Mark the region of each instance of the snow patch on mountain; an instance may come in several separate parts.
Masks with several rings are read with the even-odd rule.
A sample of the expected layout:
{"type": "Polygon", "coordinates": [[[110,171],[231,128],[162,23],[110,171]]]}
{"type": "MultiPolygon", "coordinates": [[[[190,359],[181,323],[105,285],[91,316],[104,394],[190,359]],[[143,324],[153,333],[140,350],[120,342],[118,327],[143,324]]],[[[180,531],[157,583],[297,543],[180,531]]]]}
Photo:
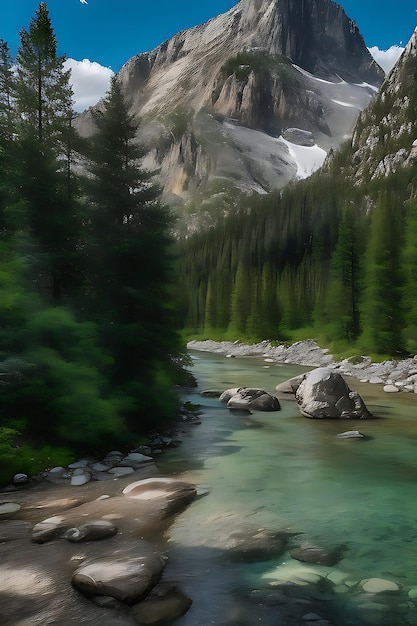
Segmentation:
{"type": "Polygon", "coordinates": [[[340,101],[335,99],[331,99],[331,101],[338,105],[350,108],[355,108],[359,109],[359,107],[355,104],[350,103],[348,102],[340,101]]]}
{"type": "Polygon", "coordinates": [[[326,151],[321,148],[316,144],[310,147],[297,145],[298,144],[290,143],[281,136],[278,140],[284,143],[287,147],[290,155],[294,161],[297,167],[296,177],[299,179],[303,179],[308,177],[323,165],[326,155],[326,151]]]}

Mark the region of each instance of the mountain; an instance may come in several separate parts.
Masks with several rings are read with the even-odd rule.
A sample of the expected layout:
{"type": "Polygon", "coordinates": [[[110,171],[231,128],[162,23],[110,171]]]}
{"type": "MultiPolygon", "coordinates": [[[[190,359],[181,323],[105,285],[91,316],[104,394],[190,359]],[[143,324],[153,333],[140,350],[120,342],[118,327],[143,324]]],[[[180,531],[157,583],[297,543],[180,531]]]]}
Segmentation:
{"type": "Polygon", "coordinates": [[[417,122],[416,118],[417,96],[415,87],[417,75],[417,28],[416,28],[401,57],[387,77],[372,105],[363,111],[359,116],[352,140],[349,166],[346,173],[357,186],[365,180],[377,180],[388,176],[415,164],[417,159],[417,122]]]}
{"type": "MultiPolygon", "coordinates": [[[[145,167],[158,172],[165,196],[174,203],[189,202],[191,213],[195,205],[219,200],[226,191],[264,192],[285,186],[290,180],[306,177],[323,163],[326,153],[351,134],[359,113],[378,90],[384,75],[369,53],[355,23],[347,17],[342,7],[328,0],[242,0],[235,7],[202,25],[180,32],[154,50],[131,58],[117,74],[133,113],[142,119],[141,141],[149,147],[144,163],[145,167]]],[[[87,111],[76,122],[82,135],[91,132],[91,117],[87,111]]]]}
{"type": "Polygon", "coordinates": [[[310,335],[341,354],[357,354],[401,355],[417,353],[417,72],[417,28],[403,54],[382,85],[378,94],[360,115],[351,138],[329,155],[323,167],[309,178],[275,193],[249,197],[225,219],[180,241],[179,269],[177,273],[186,306],[186,326],[190,333],[230,340],[273,339],[294,341],[310,335]]]}

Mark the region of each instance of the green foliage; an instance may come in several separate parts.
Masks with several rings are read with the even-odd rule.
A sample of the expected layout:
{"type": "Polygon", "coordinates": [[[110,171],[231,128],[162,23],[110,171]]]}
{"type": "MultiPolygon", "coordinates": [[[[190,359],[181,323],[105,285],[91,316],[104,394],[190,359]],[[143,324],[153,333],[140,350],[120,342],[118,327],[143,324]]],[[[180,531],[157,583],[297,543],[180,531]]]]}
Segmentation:
{"type": "Polygon", "coordinates": [[[186,132],[189,125],[190,119],[192,115],[191,111],[178,106],[168,117],[168,122],[170,130],[175,140],[180,140],[186,132]]]}
{"type": "Polygon", "coordinates": [[[0,355],[5,351],[14,347],[23,323],[26,317],[25,308],[27,300],[27,293],[22,284],[22,279],[25,274],[25,265],[21,257],[18,256],[10,243],[0,241],[0,351],[0,355]]]}
{"type": "Polygon", "coordinates": [[[297,83],[296,78],[292,75],[290,61],[285,57],[281,56],[273,57],[267,53],[259,52],[247,52],[238,53],[235,57],[230,57],[221,67],[221,75],[226,78],[234,74],[239,81],[246,81],[252,72],[257,76],[272,74],[279,76],[283,82],[292,83],[297,83]]]}
{"type": "Polygon", "coordinates": [[[364,220],[360,220],[360,214],[354,207],[350,206],[343,209],[339,226],[337,240],[330,260],[329,273],[329,278],[325,294],[325,302],[320,312],[316,312],[319,316],[318,321],[327,325],[327,335],[330,340],[342,340],[355,341],[358,337],[360,328],[359,315],[359,305],[360,291],[358,286],[360,282],[360,258],[363,254],[359,237],[360,227],[364,225],[364,220]]]}
{"type": "Polygon", "coordinates": [[[143,152],[136,142],[138,123],[129,113],[119,84],[114,78],[101,112],[95,116],[97,132],[91,141],[77,139],[72,126],[73,117],[69,73],[63,70],[64,56],[57,56],[57,44],[45,1],[41,3],[27,30],[22,30],[15,75],[6,44],[0,40],[0,230],[0,462],[7,466],[0,476],[0,482],[19,470],[31,473],[55,463],[67,464],[68,446],[76,452],[104,452],[114,446],[128,446],[137,435],[175,419],[179,410],[177,396],[172,386],[182,379],[181,344],[176,331],[177,319],[172,288],[170,222],[168,210],[159,204],[159,190],[138,163],[143,152]],[[75,145],[89,162],[90,176],[82,181],[73,174],[72,165],[75,145]]]}
{"type": "Polygon", "coordinates": [[[404,335],[405,347],[409,352],[417,354],[417,248],[417,203],[415,197],[407,206],[405,229],[405,238],[404,247],[402,253],[402,259],[404,270],[404,277],[403,296],[405,321],[404,335]]]}
{"type": "Polygon", "coordinates": [[[23,375],[13,378],[3,391],[2,407],[8,416],[25,415],[29,418],[26,430],[34,435],[57,442],[68,442],[80,449],[103,450],[110,436],[120,442],[127,441],[128,435],[120,411],[124,402],[108,396],[106,372],[112,360],[97,345],[97,334],[95,325],[90,322],[78,323],[67,309],[56,307],[33,313],[26,325],[24,338],[27,349],[27,358],[31,366],[29,371],[21,370],[23,375]]]}
{"type": "Polygon", "coordinates": [[[65,56],[57,56],[57,43],[52,27],[46,3],[42,1],[27,30],[23,28],[20,33],[21,41],[17,56],[16,73],[13,86],[13,98],[15,115],[13,149],[15,171],[11,175],[11,181],[18,190],[22,214],[17,225],[19,232],[24,231],[25,235],[20,244],[31,258],[30,269],[31,279],[39,291],[52,302],[59,302],[73,292],[78,282],[79,269],[76,260],[76,246],[79,240],[76,204],[73,199],[72,146],[74,136],[72,125],[72,91],[69,81],[71,72],[64,70],[65,56]]]}
{"type": "Polygon", "coordinates": [[[40,472],[56,466],[66,466],[75,460],[75,456],[73,452],[67,448],[59,447],[48,445],[38,447],[27,443],[21,443],[21,432],[11,428],[0,426],[0,484],[4,484],[10,481],[14,474],[19,473],[24,473],[30,476],[36,475],[40,472]]]}
{"type": "Polygon", "coordinates": [[[368,245],[364,295],[362,307],[363,323],[364,328],[361,339],[361,343],[367,350],[382,354],[394,354],[403,349],[402,329],[403,325],[403,314],[401,300],[401,287],[402,279],[400,265],[400,254],[402,239],[402,232],[401,215],[395,197],[384,195],[379,198],[378,203],[372,216],[370,237],[368,245]]]}

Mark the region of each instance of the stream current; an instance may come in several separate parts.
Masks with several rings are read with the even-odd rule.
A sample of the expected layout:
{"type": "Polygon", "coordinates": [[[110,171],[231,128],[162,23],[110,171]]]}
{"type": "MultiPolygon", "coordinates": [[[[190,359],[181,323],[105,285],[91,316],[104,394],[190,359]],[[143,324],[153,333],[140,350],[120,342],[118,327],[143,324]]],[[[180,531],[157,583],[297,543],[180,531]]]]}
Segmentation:
{"type": "Polygon", "coordinates": [[[231,358],[203,352],[191,352],[198,387],[183,399],[201,405],[201,424],[183,433],[181,446],[166,452],[158,462],[162,473],[176,475],[207,488],[208,494],[195,502],[177,519],[169,531],[170,557],[165,576],[176,581],[194,602],[187,614],[176,622],[180,626],[207,626],[217,624],[241,626],[259,624],[277,626],[311,622],[288,617],[282,595],[269,593],[280,573],[292,568],[307,567],[323,577],[330,575],[333,581],[344,580],[337,593],[324,589],[299,594],[292,602],[301,606],[299,614],[317,613],[334,626],[373,624],[386,625],[415,624],[415,605],[408,594],[413,587],[417,590],[417,397],[413,394],[385,394],[379,386],[349,381],[350,386],[360,393],[375,419],[360,421],[311,420],[301,417],[293,400],[281,400],[281,412],[240,415],[230,411],[216,398],[201,397],[200,392],[207,389],[223,390],[234,387],[260,387],[273,393],[277,384],[308,369],[303,367],[268,363],[249,357],[231,358]],[[300,563],[285,553],[279,557],[249,563],[231,560],[226,552],[235,533],[254,535],[260,529],[298,533],[317,546],[344,547],[341,561],[333,567],[300,563]],[[359,583],[372,577],[396,582],[401,591],[394,601],[382,595],[381,605],[361,589],[359,583]],[[347,430],[359,430],[368,438],[340,440],[335,435],[347,430]]]}

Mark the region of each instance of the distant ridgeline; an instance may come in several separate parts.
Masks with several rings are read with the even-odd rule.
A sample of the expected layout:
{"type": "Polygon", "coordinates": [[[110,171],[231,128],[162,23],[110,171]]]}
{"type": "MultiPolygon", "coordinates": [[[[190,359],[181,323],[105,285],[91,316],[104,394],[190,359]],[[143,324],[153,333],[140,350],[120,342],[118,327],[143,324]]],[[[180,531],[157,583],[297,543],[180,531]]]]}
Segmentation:
{"type": "Polygon", "coordinates": [[[262,196],[254,195],[211,228],[179,242],[179,274],[186,300],[186,325],[189,332],[213,338],[282,340],[301,338],[311,334],[340,351],[356,349],[382,355],[395,355],[404,351],[417,352],[417,87],[416,30],[398,64],[387,78],[375,100],[360,115],[352,139],[328,158],[323,168],[309,179],[287,187],[284,191],[262,196]]]}

